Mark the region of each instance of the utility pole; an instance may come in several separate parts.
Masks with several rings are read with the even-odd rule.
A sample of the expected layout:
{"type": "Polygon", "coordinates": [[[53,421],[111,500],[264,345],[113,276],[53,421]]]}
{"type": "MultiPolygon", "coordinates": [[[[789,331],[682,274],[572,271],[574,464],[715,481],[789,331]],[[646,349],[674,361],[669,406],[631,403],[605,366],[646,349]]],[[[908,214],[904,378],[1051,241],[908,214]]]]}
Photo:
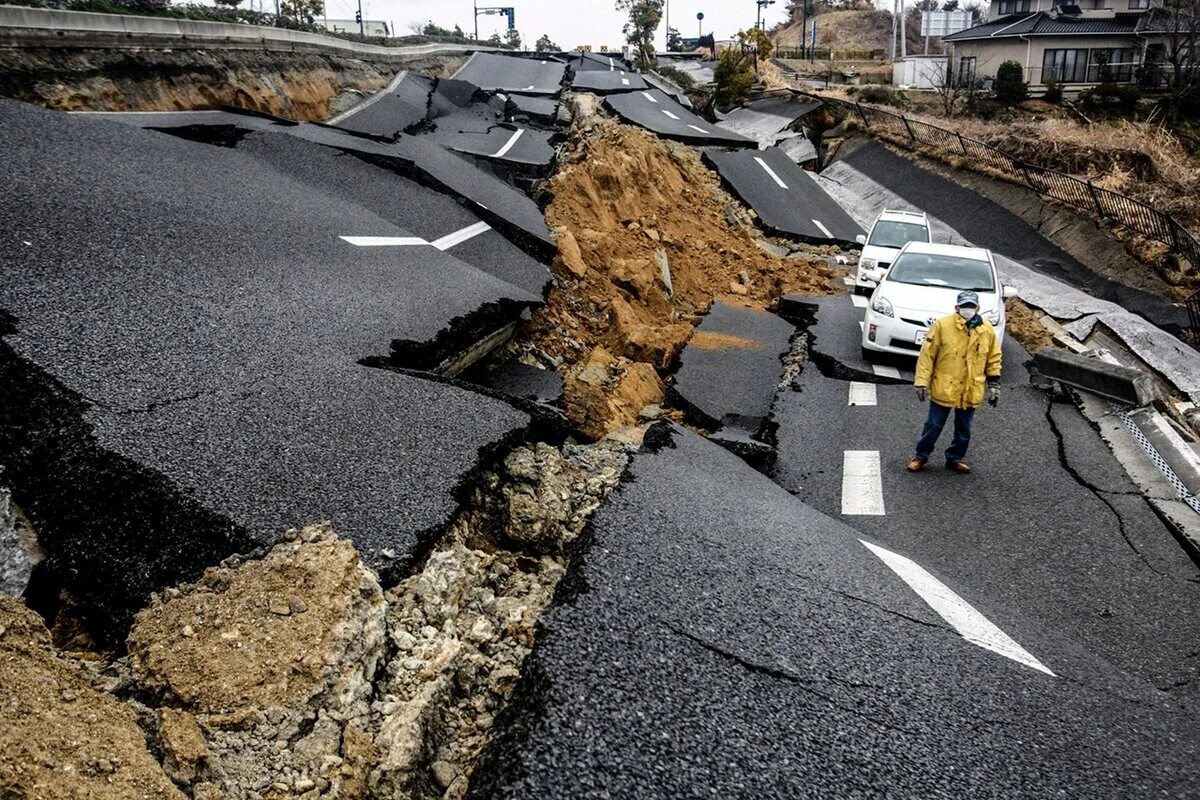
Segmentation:
{"type": "Polygon", "coordinates": [[[474,20],[474,38],[476,42],[479,38],[478,23],[478,9],[477,0],[473,0],[474,20]]]}
{"type": "Polygon", "coordinates": [[[669,4],[669,0],[665,0],[665,29],[666,41],[665,50],[670,53],[670,31],[669,4]]]}
{"type": "Polygon", "coordinates": [[[900,57],[902,60],[907,57],[906,26],[904,0],[899,0],[900,10],[900,57]]]}
{"type": "Polygon", "coordinates": [[[704,17],[704,12],[697,12],[698,28],[698,38],[702,38],[703,35],[702,30],[702,25],[704,17]]]}
{"type": "Polygon", "coordinates": [[[358,0],[358,5],[357,16],[359,24],[360,30],[360,36],[365,35],[365,24],[363,19],[362,10],[362,0],[358,0]]]}

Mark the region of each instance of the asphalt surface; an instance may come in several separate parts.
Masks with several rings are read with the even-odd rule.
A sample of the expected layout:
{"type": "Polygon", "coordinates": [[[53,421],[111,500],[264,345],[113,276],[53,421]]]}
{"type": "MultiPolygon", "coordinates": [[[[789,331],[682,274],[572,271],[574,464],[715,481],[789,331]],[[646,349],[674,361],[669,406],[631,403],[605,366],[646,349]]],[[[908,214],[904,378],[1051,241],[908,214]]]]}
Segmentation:
{"type": "Polygon", "coordinates": [[[509,108],[509,114],[514,117],[520,116],[530,120],[535,120],[543,123],[552,121],[556,116],[558,108],[558,100],[548,97],[539,97],[515,94],[499,95],[508,102],[509,108]]]}
{"type": "Polygon", "coordinates": [[[696,145],[720,145],[736,147],[754,147],[753,140],[723,129],[690,112],[665,93],[657,89],[652,90],[613,94],[606,97],[605,104],[627,122],[638,125],[665,137],[696,145]]]}
{"type": "Polygon", "coordinates": [[[577,72],[586,71],[618,71],[622,70],[631,71],[631,67],[620,53],[573,52],[568,60],[570,67],[577,72]]]}
{"type": "MultiPolygon", "coordinates": [[[[941,450],[950,444],[948,427],[925,473],[911,474],[904,469],[926,415],[911,386],[874,384],[864,405],[849,381],[830,376],[830,370],[805,367],[795,392],[784,392],[774,406],[778,452],[773,475],[782,486],[820,511],[845,520],[864,535],[906,553],[937,575],[952,576],[970,590],[971,601],[999,626],[1035,653],[1053,653],[1066,641],[1179,703],[1195,707],[1200,653],[1188,643],[1200,640],[1200,572],[1139,492],[1096,432],[1070,403],[1030,384],[1027,353],[1010,337],[1006,337],[999,406],[979,409],[968,459],[975,472],[965,477],[941,469],[941,450]],[[878,452],[884,514],[844,514],[846,451],[878,452]]],[[[1064,677],[1081,678],[1075,655],[1065,651],[1049,666],[1064,677]]],[[[841,322],[843,337],[856,342],[858,329],[851,319],[841,322]]],[[[816,346],[836,332],[826,327],[816,346]]]]}
{"type": "Polygon", "coordinates": [[[589,91],[601,94],[639,90],[647,90],[649,87],[641,76],[632,72],[626,72],[623,66],[616,71],[586,70],[576,72],[572,80],[572,87],[578,91],[589,91]]]}
{"type": "Polygon", "coordinates": [[[752,101],[744,106],[734,109],[718,122],[719,126],[757,141],[761,149],[776,144],[780,133],[791,127],[797,120],[818,108],[822,105],[820,101],[799,101],[778,97],[768,97],[752,101]]]}
{"type": "Polygon", "coordinates": [[[697,328],[697,333],[682,352],[679,365],[670,391],[673,403],[683,408],[694,423],[712,429],[723,426],[739,427],[750,434],[757,434],[770,412],[777,384],[783,371],[782,356],[788,352],[795,329],[791,324],[768,312],[733,306],[717,301],[697,328]]]}
{"type": "MultiPolygon", "coordinates": [[[[362,367],[358,360],[393,352],[434,357],[481,326],[509,320],[538,297],[434,247],[356,247],[344,235],[411,237],[415,233],[345,196],[364,163],[328,164],[300,144],[263,139],[232,150],[96,119],[49,112],[6,101],[0,103],[5,234],[0,239],[0,305],[7,321],[1,360],[7,394],[0,431],[0,462],[17,499],[31,516],[55,567],[101,631],[116,638],[150,591],[192,576],[231,552],[273,540],[288,526],[330,517],[377,568],[402,569],[449,520],[457,506],[456,487],[477,465],[481,451],[525,431],[530,417],[507,403],[441,382],[362,367]],[[311,162],[283,172],[269,163],[294,157],[311,162]],[[328,180],[337,190],[323,191],[315,183],[328,180]]],[[[411,197],[429,215],[444,209],[445,198],[428,191],[411,197]]],[[[412,187],[396,178],[396,191],[412,187]]]]}
{"type": "MultiPolygon", "coordinates": [[[[552,609],[542,616],[539,638],[508,711],[497,719],[498,736],[473,776],[472,796],[514,798],[581,797],[1137,797],[1186,796],[1196,790],[1194,719],[1174,708],[1170,697],[1079,651],[1062,631],[1049,632],[1058,644],[1037,654],[1057,667],[1068,661],[1080,671],[1054,678],[961,639],[859,541],[860,532],[810,507],[696,434],[676,429],[669,442],[635,457],[629,479],[592,520],[590,545],[573,563],[552,609]]],[[[973,587],[965,580],[950,583],[967,594],[973,587]]]]}
{"type": "Polygon", "coordinates": [[[762,226],[770,231],[790,236],[809,242],[851,244],[863,230],[824,189],[779,148],[772,147],[764,150],[747,150],[731,152],[706,152],[703,157],[735,194],[755,211],[762,226]]]}
{"type": "Polygon", "coordinates": [[[334,124],[346,130],[391,138],[413,125],[420,123],[426,118],[434,81],[424,76],[403,72],[386,88],[357,106],[330,120],[330,124],[334,124]]]}
{"type": "Polygon", "coordinates": [[[1186,311],[1152,294],[1111,281],[1098,275],[1042,236],[1022,219],[984,197],[940,176],[922,169],[911,161],[890,151],[881,143],[871,142],[857,149],[845,159],[847,163],[920,208],[928,209],[975,244],[1003,254],[1046,275],[1081,289],[1098,298],[1111,301],[1161,327],[1179,327],[1187,324],[1186,311]]]}
{"type": "Polygon", "coordinates": [[[458,80],[467,81],[484,90],[510,92],[533,95],[556,95],[560,92],[567,64],[554,59],[524,58],[477,51],[452,77],[458,80]]]}
{"type": "Polygon", "coordinates": [[[865,316],[865,308],[852,302],[852,295],[842,294],[829,297],[788,296],[785,302],[809,308],[811,323],[804,328],[809,337],[809,350],[814,366],[830,377],[868,382],[911,384],[914,377],[915,359],[886,353],[872,354],[869,359],[862,351],[861,339],[846,332],[860,330],[865,316]]]}

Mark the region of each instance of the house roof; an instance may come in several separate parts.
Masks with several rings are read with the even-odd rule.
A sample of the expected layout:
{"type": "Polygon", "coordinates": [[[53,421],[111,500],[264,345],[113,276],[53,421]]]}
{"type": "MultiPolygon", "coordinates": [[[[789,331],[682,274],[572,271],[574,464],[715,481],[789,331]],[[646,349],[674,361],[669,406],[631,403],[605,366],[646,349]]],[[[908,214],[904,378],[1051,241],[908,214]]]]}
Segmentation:
{"type": "Polygon", "coordinates": [[[1118,13],[1111,17],[1078,17],[1059,14],[1053,16],[1048,12],[1010,15],[946,36],[945,41],[954,42],[1025,36],[1060,36],[1105,34],[1113,35],[1161,32],[1168,30],[1170,13],[1162,9],[1154,8],[1146,12],[1128,13],[1118,13]]]}

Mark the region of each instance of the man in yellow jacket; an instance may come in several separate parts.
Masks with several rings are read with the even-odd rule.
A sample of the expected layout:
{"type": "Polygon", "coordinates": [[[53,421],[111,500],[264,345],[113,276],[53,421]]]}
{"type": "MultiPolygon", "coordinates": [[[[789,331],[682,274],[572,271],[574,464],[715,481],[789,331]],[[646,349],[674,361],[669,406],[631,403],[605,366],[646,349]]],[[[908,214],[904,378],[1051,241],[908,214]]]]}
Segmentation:
{"type": "Polygon", "coordinates": [[[957,297],[955,313],[938,319],[932,324],[921,349],[914,381],[918,397],[923,403],[928,395],[930,400],[928,416],[916,447],[916,453],[906,465],[909,472],[921,471],[929,459],[951,411],[955,414],[953,441],[945,452],[946,468],[957,473],[970,473],[970,466],[963,461],[969,445],[975,409],[986,399],[992,407],[998,403],[1001,366],[1001,346],[993,326],[978,313],[979,297],[974,291],[963,291],[957,297]]]}

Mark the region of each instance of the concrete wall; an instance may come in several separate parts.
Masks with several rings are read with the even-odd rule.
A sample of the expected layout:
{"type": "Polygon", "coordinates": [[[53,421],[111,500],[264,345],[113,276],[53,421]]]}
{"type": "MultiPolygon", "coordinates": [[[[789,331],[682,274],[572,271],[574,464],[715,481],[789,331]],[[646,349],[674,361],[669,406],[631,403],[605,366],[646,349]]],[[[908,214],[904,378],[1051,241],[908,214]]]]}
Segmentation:
{"type": "Polygon", "coordinates": [[[73,47],[96,48],[167,47],[252,49],[294,52],[321,52],[361,58],[373,61],[406,61],[418,56],[497,49],[485,46],[435,43],[394,48],[358,43],[320,34],[242,24],[81,12],[11,6],[0,6],[0,47],[73,47]]]}

